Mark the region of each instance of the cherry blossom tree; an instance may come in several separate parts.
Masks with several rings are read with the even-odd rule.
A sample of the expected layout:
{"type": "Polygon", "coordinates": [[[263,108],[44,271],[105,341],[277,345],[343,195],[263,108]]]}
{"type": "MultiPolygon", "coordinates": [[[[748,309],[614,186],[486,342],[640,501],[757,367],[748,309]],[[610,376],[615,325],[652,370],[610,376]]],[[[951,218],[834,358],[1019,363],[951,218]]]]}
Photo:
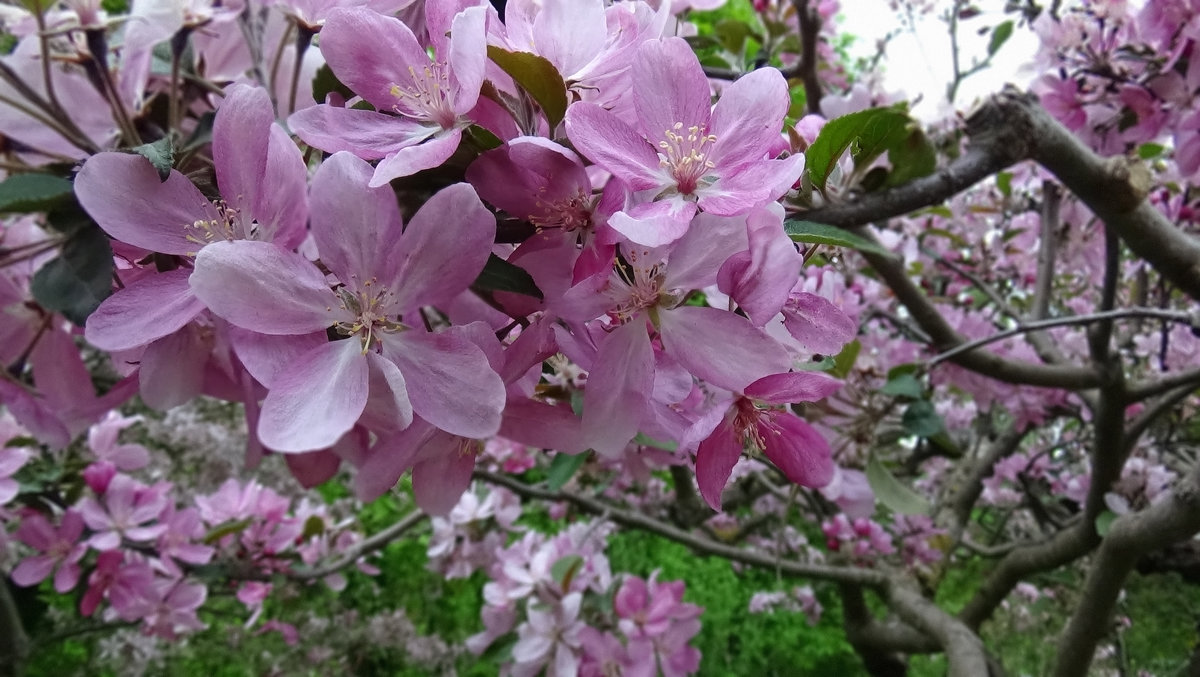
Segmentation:
{"type": "MultiPolygon", "coordinates": [[[[447,579],[485,577],[477,632],[456,648],[513,675],[683,675],[705,670],[704,609],[689,598],[689,581],[614,569],[606,551],[618,532],[634,529],[788,581],[747,597],[747,609],[816,624],[829,604],[869,675],[906,675],[916,656],[941,655],[951,676],[1007,674],[987,625],[1024,601],[1067,593],[1050,673],[1067,677],[1110,668],[1117,603],[1131,571],[1184,570],[1199,559],[1200,241],[1194,181],[1200,181],[1200,6],[1183,0],[1011,3],[991,14],[966,1],[892,3],[901,17],[939,13],[952,40],[945,118],[927,124],[909,113],[916,92],[886,92],[875,66],[846,61],[836,0],[508,0],[235,1],[29,2],[0,13],[7,53],[0,57],[0,358],[0,671],[20,675],[42,641],[23,624],[16,588],[66,597],[83,633],[130,627],[166,643],[205,629],[214,599],[235,598],[239,623],[298,644],[302,630],[271,611],[294,591],[381,574],[375,554],[401,538],[425,538],[429,568],[447,579]],[[210,478],[169,458],[155,434],[183,436],[182,413],[223,401],[237,413],[216,445],[237,458],[210,478]],[[983,77],[1015,30],[1037,35],[1030,89],[1005,86],[979,102],[958,102],[963,80],[983,77]],[[407,507],[380,530],[364,526],[372,501],[394,499],[407,507]],[[970,31],[986,37],[986,56],[967,63],[959,41],[970,31]],[[944,592],[971,570],[965,604],[948,605],[944,592]],[[348,486],[346,500],[322,501],[317,486],[348,486]]],[[[1178,665],[1200,667],[1200,643],[1178,665]]]]}

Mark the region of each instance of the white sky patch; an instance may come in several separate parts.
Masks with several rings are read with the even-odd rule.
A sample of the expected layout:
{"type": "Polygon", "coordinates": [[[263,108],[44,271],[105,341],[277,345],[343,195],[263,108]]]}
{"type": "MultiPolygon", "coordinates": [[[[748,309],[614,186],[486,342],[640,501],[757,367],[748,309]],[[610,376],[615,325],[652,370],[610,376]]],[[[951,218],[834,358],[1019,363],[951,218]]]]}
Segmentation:
{"type": "MultiPolygon", "coordinates": [[[[929,121],[944,117],[948,111],[946,101],[947,86],[953,79],[951,43],[947,23],[940,18],[950,2],[941,0],[933,13],[915,17],[915,26],[908,26],[889,6],[887,0],[842,0],[840,30],[858,38],[849,50],[852,56],[870,57],[876,53],[876,43],[893,31],[900,30],[888,43],[882,66],[884,90],[904,93],[910,101],[922,94],[921,101],[913,108],[914,116],[929,121]]],[[[991,30],[979,35],[980,28],[991,28],[1006,20],[1015,22],[1012,35],[993,58],[992,65],[962,80],[953,107],[960,111],[969,110],[974,102],[1000,90],[1007,82],[1026,89],[1034,75],[1021,68],[1033,58],[1038,46],[1038,39],[1027,26],[1016,25],[1020,14],[1009,14],[993,9],[959,23],[960,69],[966,72],[975,60],[982,61],[986,55],[991,30]]]]}

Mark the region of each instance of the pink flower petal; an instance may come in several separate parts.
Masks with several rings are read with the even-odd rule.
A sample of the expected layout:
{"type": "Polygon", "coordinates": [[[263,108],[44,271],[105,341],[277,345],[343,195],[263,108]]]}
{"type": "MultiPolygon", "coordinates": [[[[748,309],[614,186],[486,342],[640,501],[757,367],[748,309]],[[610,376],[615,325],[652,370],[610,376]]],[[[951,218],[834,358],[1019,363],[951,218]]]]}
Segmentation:
{"type": "Polygon", "coordinates": [[[664,348],[694,375],[722,388],[738,392],[754,381],[764,376],[788,371],[792,364],[782,346],[762,331],[754,327],[744,318],[726,311],[705,307],[682,306],[673,310],[660,313],[660,327],[664,348]]]}
{"type": "Polygon", "coordinates": [[[438,428],[463,437],[481,439],[492,436],[498,431],[506,396],[503,383],[490,366],[482,350],[468,339],[453,329],[437,333],[405,332],[384,338],[384,355],[394,361],[404,375],[409,398],[415,413],[438,428]]]}
{"type": "Polygon", "coordinates": [[[698,446],[695,462],[695,472],[700,494],[714,510],[721,511],[721,495],[732,471],[742,453],[742,444],[730,422],[723,419],[715,431],[698,446]]]}
{"type": "Polygon", "coordinates": [[[352,339],[332,342],[311,351],[288,371],[278,376],[264,402],[258,428],[258,436],[264,445],[279,452],[296,453],[323,449],[332,445],[353,427],[365,408],[368,396],[368,366],[359,341],[352,339]]]}
{"type": "Polygon", "coordinates": [[[643,320],[636,318],[605,336],[588,377],[582,417],[582,431],[587,444],[599,454],[612,458],[618,457],[636,434],[646,413],[648,396],[653,386],[654,368],[654,355],[643,320]]]}
{"type": "Polygon", "coordinates": [[[122,351],[145,345],[177,331],[188,323],[205,308],[192,292],[189,281],[192,271],[184,267],[174,270],[143,277],[131,283],[108,298],[88,317],[85,327],[85,336],[92,345],[107,351],[122,351]]]}

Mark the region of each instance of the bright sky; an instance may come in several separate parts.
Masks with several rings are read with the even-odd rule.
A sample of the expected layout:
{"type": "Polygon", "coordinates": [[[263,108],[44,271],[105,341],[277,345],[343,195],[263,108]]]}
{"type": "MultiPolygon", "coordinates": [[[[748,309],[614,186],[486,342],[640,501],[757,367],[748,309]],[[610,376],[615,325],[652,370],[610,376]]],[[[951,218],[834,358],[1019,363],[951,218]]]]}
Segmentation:
{"type": "MultiPolygon", "coordinates": [[[[913,111],[917,117],[928,120],[940,118],[947,85],[952,79],[951,50],[947,24],[938,17],[951,4],[949,0],[939,0],[937,11],[917,18],[915,29],[904,28],[888,43],[884,77],[885,89],[890,91],[903,90],[911,101],[919,92],[925,95],[913,111]]],[[[998,91],[1007,81],[1023,88],[1032,80],[1031,74],[1020,69],[1034,55],[1039,41],[1027,27],[1016,26],[1012,35],[993,59],[993,65],[967,78],[960,86],[955,102],[957,110],[969,110],[974,100],[998,91]]],[[[841,0],[842,30],[859,38],[851,48],[851,55],[869,57],[875,53],[876,42],[903,25],[886,0],[841,0]]],[[[964,71],[971,66],[973,57],[981,60],[985,56],[990,32],[977,36],[978,29],[992,27],[1008,19],[1017,20],[1018,14],[1006,15],[994,9],[959,24],[960,66],[964,71]]],[[[995,7],[998,2],[980,2],[995,7]]]]}

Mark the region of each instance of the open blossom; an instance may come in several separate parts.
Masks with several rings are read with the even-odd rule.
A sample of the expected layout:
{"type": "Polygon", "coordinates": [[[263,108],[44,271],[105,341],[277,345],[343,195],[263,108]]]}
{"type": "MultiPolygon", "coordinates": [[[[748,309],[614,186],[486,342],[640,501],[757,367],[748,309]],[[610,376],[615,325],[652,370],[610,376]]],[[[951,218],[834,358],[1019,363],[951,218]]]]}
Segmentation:
{"type": "Polygon", "coordinates": [[[168,528],[164,523],[146,524],[158,519],[168,506],[167,493],[171,487],[170,483],[160,482],[153,486],[146,486],[128,476],[118,474],[109,482],[106,490],[100,500],[88,496],[78,505],[84,520],[95,533],[89,540],[89,545],[98,550],[110,550],[120,547],[123,538],[135,541],[147,541],[157,538],[168,528]]]}
{"type": "Polygon", "coordinates": [[[466,290],[482,270],[494,238],[495,220],[467,183],[447,187],[428,200],[405,227],[392,191],[366,187],[371,167],[347,152],[330,157],[314,177],[312,233],[323,263],[341,284],[334,291],[321,271],[302,256],[269,243],[245,241],[218,242],[200,251],[191,281],[193,292],[215,313],[238,327],[263,334],[294,336],[324,333],[330,329],[348,339],[320,343],[296,355],[270,384],[258,424],[258,435],[265,446],[283,452],[306,452],[330,447],[362,418],[379,432],[400,432],[412,422],[414,412],[433,425],[454,435],[482,439],[498,432],[504,399],[504,386],[480,348],[456,329],[432,333],[402,321],[404,314],[418,312],[421,306],[445,303],[466,290]]]}
{"type": "Polygon", "coordinates": [[[31,514],[23,519],[15,534],[17,539],[40,553],[26,558],[20,562],[11,574],[13,581],[19,585],[26,586],[37,584],[56,571],[54,581],[55,589],[62,594],[74,588],[81,576],[79,562],[87,552],[87,544],[80,541],[84,526],[80,513],[69,509],[62,517],[60,527],[54,527],[46,517],[40,514],[31,514]]]}
{"type": "Polygon", "coordinates": [[[749,385],[727,405],[718,407],[695,425],[692,436],[710,430],[696,450],[696,477],[701,494],[709,505],[719,511],[721,504],[721,493],[745,447],[749,446],[762,452],[792,481],[802,486],[821,487],[831,482],[835,469],[829,444],[817,430],[789,411],[775,407],[796,402],[819,400],[837,390],[841,383],[821,372],[793,372],[766,376],[749,385]],[[717,415],[721,419],[712,427],[717,415]]]}
{"type": "Polygon", "coordinates": [[[774,68],[758,69],[727,86],[715,107],[710,107],[710,86],[693,51],[682,38],[648,41],[640,47],[633,68],[634,106],[638,118],[636,128],[596,104],[580,101],[569,108],[566,118],[567,135],[580,151],[636,193],[630,206],[610,218],[610,226],[636,244],[657,248],[678,240],[687,230],[698,209],[721,216],[736,216],[778,198],[798,179],[802,170],[802,154],[779,160],[768,157],[779,138],[782,123],[790,102],[784,77],[774,68]]]}
{"type": "Polygon", "coordinates": [[[471,124],[466,115],[476,107],[486,64],[485,9],[476,5],[448,18],[446,8],[454,3],[428,3],[429,34],[435,48],[432,61],[407,25],[396,19],[363,7],[332,9],[321,32],[321,50],[337,78],[377,109],[372,111],[323,104],[302,110],[289,117],[289,125],[304,142],[330,152],[347,150],[366,160],[382,159],[368,182],[372,188],[387,184],[390,180],[443,164],[459,146],[464,128],[471,124]]]}

